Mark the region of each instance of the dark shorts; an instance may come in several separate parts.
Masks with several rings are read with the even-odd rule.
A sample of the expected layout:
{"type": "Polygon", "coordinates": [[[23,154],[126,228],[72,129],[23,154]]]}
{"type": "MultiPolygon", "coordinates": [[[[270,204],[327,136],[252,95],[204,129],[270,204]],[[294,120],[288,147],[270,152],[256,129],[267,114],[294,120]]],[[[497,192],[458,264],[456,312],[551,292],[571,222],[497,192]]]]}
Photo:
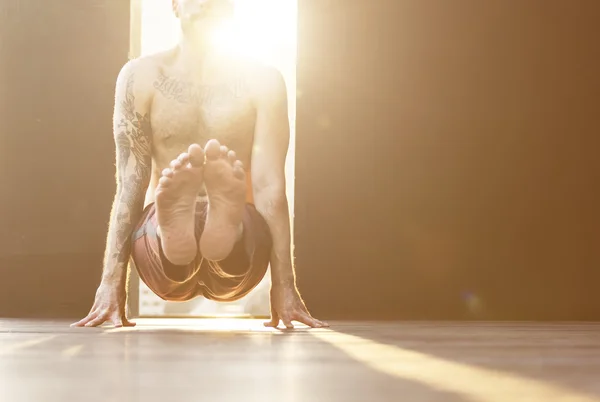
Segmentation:
{"type": "MultiPolygon", "coordinates": [[[[217,262],[205,260],[199,252],[194,261],[186,266],[178,266],[169,262],[164,255],[157,232],[157,222],[154,204],[150,204],[144,211],[143,216],[133,235],[132,257],[141,279],[156,295],[165,300],[174,301],[186,301],[198,296],[203,296],[214,301],[234,301],[243,297],[258,285],[266,273],[269,264],[272,243],[269,229],[265,221],[252,204],[246,204],[243,220],[243,236],[236,244],[230,255],[224,260],[217,262]]],[[[195,234],[198,242],[202,233],[206,219],[207,203],[199,202],[196,209],[195,234]]]]}

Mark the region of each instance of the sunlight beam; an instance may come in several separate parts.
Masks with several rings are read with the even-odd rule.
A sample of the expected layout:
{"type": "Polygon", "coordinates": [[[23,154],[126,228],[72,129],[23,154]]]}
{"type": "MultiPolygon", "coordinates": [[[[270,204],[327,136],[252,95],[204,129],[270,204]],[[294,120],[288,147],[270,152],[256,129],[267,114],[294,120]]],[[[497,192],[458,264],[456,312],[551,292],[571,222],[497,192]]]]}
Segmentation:
{"type": "Polygon", "coordinates": [[[327,330],[310,331],[315,337],[339,349],[352,358],[379,372],[395,377],[424,384],[434,389],[461,394],[472,401],[499,402],[538,402],[600,402],[599,398],[580,393],[578,391],[550,384],[545,382],[491,369],[451,361],[425,354],[377,342],[359,337],[327,330]]]}

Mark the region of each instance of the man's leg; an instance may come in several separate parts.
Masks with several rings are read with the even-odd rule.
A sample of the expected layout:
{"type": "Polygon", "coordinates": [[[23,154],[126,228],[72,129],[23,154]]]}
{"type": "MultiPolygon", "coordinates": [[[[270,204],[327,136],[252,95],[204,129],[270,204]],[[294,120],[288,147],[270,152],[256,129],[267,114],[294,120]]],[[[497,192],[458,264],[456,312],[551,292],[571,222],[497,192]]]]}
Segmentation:
{"type": "MultiPolygon", "coordinates": [[[[193,261],[185,265],[175,265],[168,260],[162,249],[160,240],[157,234],[158,223],[156,217],[156,204],[151,204],[145,210],[143,218],[134,234],[132,256],[141,279],[153,292],[163,299],[174,301],[185,301],[201,295],[215,301],[234,301],[246,295],[263,279],[269,264],[272,243],[269,229],[264,219],[251,204],[245,204],[242,224],[243,228],[241,237],[234,245],[232,251],[225,259],[218,262],[207,260],[199,252],[193,261]]],[[[204,201],[196,204],[195,223],[195,239],[201,238],[206,220],[208,205],[204,201]]]]}
{"type": "MultiPolygon", "coordinates": [[[[197,296],[201,290],[198,286],[198,275],[201,265],[201,256],[197,255],[192,261],[184,265],[175,265],[166,257],[158,233],[158,225],[156,204],[150,204],[146,209],[142,219],[133,235],[132,252],[132,258],[141,279],[156,295],[165,300],[174,301],[187,301],[197,296]]],[[[194,238],[199,239],[204,221],[206,204],[197,204],[196,215],[193,219],[196,227],[194,238]]]]}
{"type": "Polygon", "coordinates": [[[164,254],[170,262],[176,265],[186,265],[193,261],[197,253],[197,241],[195,237],[195,217],[197,196],[203,185],[204,161],[205,157],[203,149],[195,144],[190,146],[187,153],[183,153],[176,159],[171,162],[170,167],[164,170],[156,190],[156,215],[159,227],[158,232],[164,254]]]}
{"type": "Polygon", "coordinates": [[[134,235],[132,255],[141,278],[153,292],[163,299],[178,301],[188,300],[196,296],[198,289],[196,277],[200,266],[200,260],[198,254],[198,242],[205,218],[205,205],[197,205],[197,196],[203,185],[204,151],[199,145],[193,144],[188,148],[188,152],[182,154],[170,163],[170,167],[163,171],[156,190],[156,202],[148,207],[134,235]]]}
{"type": "Polygon", "coordinates": [[[272,244],[269,227],[264,219],[251,204],[246,204],[246,176],[241,162],[236,159],[236,154],[212,139],[205,146],[206,161],[204,169],[204,177],[208,200],[205,222],[200,238],[199,247],[203,263],[198,275],[201,294],[210,299],[220,301],[234,301],[246,295],[260,283],[268,268],[272,244]]]}
{"type": "Polygon", "coordinates": [[[206,161],[204,168],[204,180],[208,198],[208,206],[206,222],[199,245],[202,256],[211,261],[219,261],[225,259],[232,251],[235,245],[241,238],[243,227],[242,223],[246,202],[246,178],[242,163],[237,158],[235,152],[228,149],[215,140],[211,140],[205,145],[206,161]]]}
{"type": "Polygon", "coordinates": [[[237,161],[235,153],[222,146],[214,139],[207,143],[205,150],[196,145],[190,146],[189,151],[172,162],[170,169],[165,169],[157,190],[156,204],[149,206],[134,236],[133,257],[142,280],[159,296],[168,300],[187,300],[208,290],[208,297],[223,300],[234,298],[241,293],[247,293],[260,282],[268,267],[271,245],[270,232],[265,222],[252,205],[245,205],[246,187],[245,174],[241,162],[237,161]],[[209,203],[196,203],[196,196],[205,181],[209,203]],[[204,153],[206,151],[206,163],[203,167],[204,153]],[[201,278],[199,287],[198,273],[201,278]]]}
{"type": "Polygon", "coordinates": [[[229,302],[237,300],[245,296],[257,286],[265,276],[269,265],[272,246],[271,234],[267,223],[252,204],[246,204],[244,208],[242,236],[235,244],[230,254],[224,259],[218,262],[205,260],[198,274],[200,289],[198,293],[211,300],[229,302]]]}

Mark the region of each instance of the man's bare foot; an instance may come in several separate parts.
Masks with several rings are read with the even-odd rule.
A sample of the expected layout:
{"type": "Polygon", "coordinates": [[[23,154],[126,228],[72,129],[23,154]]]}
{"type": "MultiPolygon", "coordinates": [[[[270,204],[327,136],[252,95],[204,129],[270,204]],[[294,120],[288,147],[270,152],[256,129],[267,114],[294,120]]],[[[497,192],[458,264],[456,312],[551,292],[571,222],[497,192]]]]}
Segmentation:
{"type": "Polygon", "coordinates": [[[238,160],[234,151],[230,151],[215,140],[211,140],[205,145],[206,160],[204,174],[205,185],[208,197],[208,212],[204,229],[200,242],[200,249],[203,256],[209,260],[218,261],[226,258],[232,250],[242,231],[242,221],[245,205],[246,187],[245,174],[242,163],[238,160]]]}
{"type": "Polygon", "coordinates": [[[195,237],[195,212],[197,195],[203,184],[203,177],[204,151],[199,145],[193,144],[189,148],[187,153],[183,153],[176,159],[171,162],[170,167],[164,170],[156,190],[156,211],[163,251],[167,259],[175,265],[186,265],[194,259],[197,253],[197,241],[195,237]]]}

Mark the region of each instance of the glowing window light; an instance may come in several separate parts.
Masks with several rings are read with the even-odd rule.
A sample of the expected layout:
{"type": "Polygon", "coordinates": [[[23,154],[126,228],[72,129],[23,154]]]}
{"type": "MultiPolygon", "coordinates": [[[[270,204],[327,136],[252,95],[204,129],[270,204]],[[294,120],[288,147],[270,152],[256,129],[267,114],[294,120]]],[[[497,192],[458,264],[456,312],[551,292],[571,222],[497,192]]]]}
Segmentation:
{"type": "MultiPolygon", "coordinates": [[[[226,25],[215,35],[214,45],[223,51],[241,55],[275,67],[281,71],[284,76],[288,89],[289,115],[291,132],[290,145],[286,162],[286,191],[290,209],[290,214],[293,218],[294,204],[295,129],[296,90],[297,0],[235,0],[235,15],[232,21],[226,25]]],[[[171,0],[132,0],[134,4],[138,3],[141,14],[140,57],[169,49],[176,45],[180,37],[180,27],[179,22],[172,12],[171,0]]],[[[140,282],[140,314],[145,315],[161,315],[164,308],[164,302],[154,295],[140,282]]],[[[265,305],[265,314],[269,313],[269,306],[265,305]]],[[[243,299],[233,304],[245,303],[243,299]]]]}

